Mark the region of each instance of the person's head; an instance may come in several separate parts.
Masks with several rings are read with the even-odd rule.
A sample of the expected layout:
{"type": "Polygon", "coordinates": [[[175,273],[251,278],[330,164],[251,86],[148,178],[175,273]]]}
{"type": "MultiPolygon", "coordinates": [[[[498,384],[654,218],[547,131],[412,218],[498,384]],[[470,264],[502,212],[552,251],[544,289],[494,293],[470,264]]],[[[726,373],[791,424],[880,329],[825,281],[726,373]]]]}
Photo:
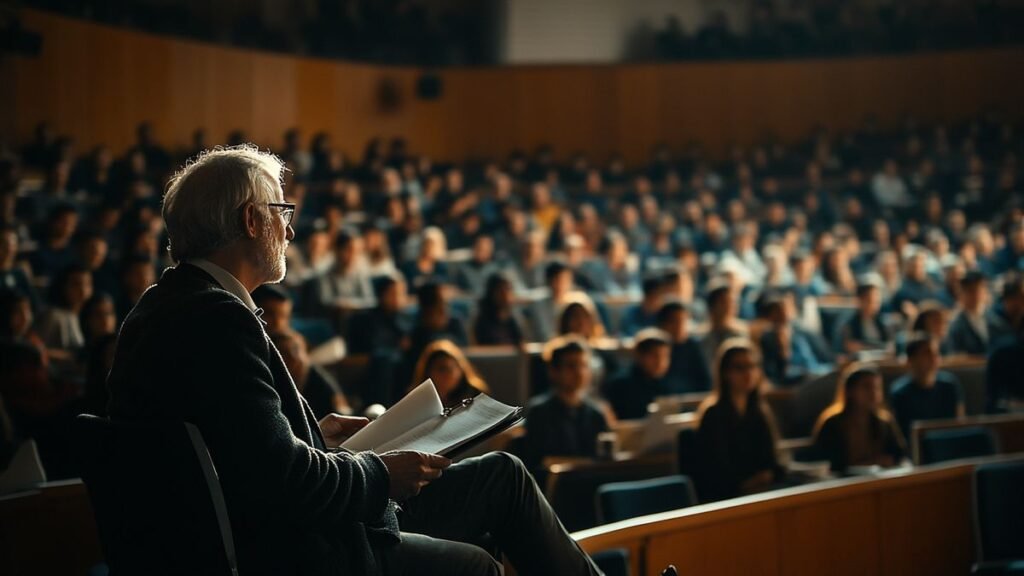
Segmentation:
{"type": "Polygon", "coordinates": [[[912,332],[923,332],[929,334],[935,339],[940,340],[945,337],[947,326],[946,310],[938,302],[925,302],[920,305],[917,315],[912,326],[912,332]]]}
{"type": "Polygon", "coordinates": [[[664,285],[663,275],[659,273],[650,273],[642,280],[643,305],[647,308],[651,308],[659,305],[663,291],[664,285]]]}
{"type": "Polygon", "coordinates": [[[707,298],[707,304],[710,317],[713,323],[721,323],[732,319],[736,314],[736,299],[731,286],[728,282],[720,280],[712,283],[709,287],[707,298]]]}
{"type": "Polygon", "coordinates": [[[362,248],[362,238],[354,231],[346,229],[342,229],[336,237],[334,247],[335,261],[339,271],[346,271],[357,262],[359,256],[362,248]]]}
{"type": "Polygon", "coordinates": [[[657,316],[657,326],[671,337],[672,342],[679,343],[685,342],[689,337],[689,318],[690,314],[687,306],[684,302],[677,300],[672,300],[663,304],[659,310],[657,316]]]}
{"type": "Polygon", "coordinates": [[[75,208],[68,204],[60,204],[53,209],[49,215],[47,222],[47,235],[50,240],[69,240],[74,235],[78,225],[79,219],[78,214],[75,208]]]}
{"type": "Polygon", "coordinates": [[[604,328],[597,310],[592,300],[584,292],[575,292],[568,295],[558,317],[559,335],[574,334],[588,340],[604,336],[604,328]]]}
{"type": "Polygon", "coordinates": [[[80,311],[82,306],[93,294],[93,280],[91,272],[81,265],[74,264],[59,272],[54,279],[50,288],[50,300],[53,305],[76,312],[80,311]]]}
{"type": "Polygon", "coordinates": [[[491,261],[494,256],[494,242],[492,237],[487,234],[479,234],[474,238],[472,250],[472,259],[478,263],[483,264],[491,261]]]}
{"type": "Polygon", "coordinates": [[[153,285],[156,280],[156,273],[153,261],[143,255],[133,255],[126,258],[122,271],[122,286],[126,295],[131,299],[133,304],[137,301],[149,286],[153,285]]]}
{"type": "Polygon", "coordinates": [[[389,314],[396,314],[405,306],[406,302],[407,290],[405,281],[398,273],[392,273],[378,277],[373,279],[373,285],[374,293],[377,305],[380,309],[389,314]]]}
{"type": "Polygon", "coordinates": [[[801,285],[809,285],[813,280],[816,269],[816,262],[813,256],[809,251],[803,249],[794,251],[790,258],[790,264],[797,283],[801,285]]]}
{"type": "Polygon", "coordinates": [[[420,324],[436,329],[443,329],[448,322],[447,297],[443,284],[431,281],[427,281],[416,290],[418,309],[418,317],[420,324]]]}
{"type": "Polygon", "coordinates": [[[739,396],[758,397],[763,378],[761,367],[761,360],[756,348],[750,340],[743,338],[733,338],[725,341],[718,347],[715,374],[716,395],[719,402],[724,400],[731,402],[733,398],[739,396]]]}
{"type": "Polygon", "coordinates": [[[487,277],[484,294],[481,300],[481,311],[488,311],[493,313],[502,310],[509,310],[513,303],[513,289],[511,280],[504,273],[496,272],[487,277]]]}
{"type": "Polygon", "coordinates": [[[271,340],[280,353],[288,371],[300,392],[304,391],[311,365],[308,355],[308,347],[305,338],[297,332],[289,328],[268,332],[271,340]]]}
{"type": "Polygon", "coordinates": [[[103,336],[116,333],[117,329],[117,315],[113,299],[107,293],[97,293],[84,302],[81,308],[79,315],[81,329],[86,341],[90,343],[103,336]]]}
{"type": "Polygon", "coordinates": [[[423,230],[420,252],[420,258],[433,261],[438,261],[444,258],[447,252],[447,242],[443,231],[439,228],[431,226],[423,230]]]}
{"type": "Polygon", "coordinates": [[[552,261],[545,267],[545,280],[553,298],[557,301],[571,291],[573,286],[573,271],[564,263],[560,261],[552,261]]]}
{"type": "Polygon", "coordinates": [[[642,374],[650,378],[655,379],[663,378],[669,371],[671,359],[671,335],[658,328],[648,328],[638,332],[634,339],[634,361],[642,374]]]}
{"type": "Polygon", "coordinates": [[[791,311],[787,305],[786,300],[782,294],[770,294],[764,300],[761,306],[761,311],[764,317],[770,322],[773,327],[778,328],[786,326],[791,319],[790,314],[791,311]]]}
{"type": "Polygon", "coordinates": [[[857,306],[859,313],[862,317],[875,317],[881,309],[882,301],[881,289],[877,281],[868,279],[859,282],[856,289],[857,306]]]}
{"type": "Polygon", "coordinates": [[[432,380],[443,401],[454,392],[466,391],[468,387],[474,389],[478,392],[485,392],[489,389],[456,344],[448,340],[437,340],[429,344],[422,352],[417,362],[411,387],[415,387],[428,378],[432,380]]]}
{"type": "Polygon", "coordinates": [[[282,183],[283,162],[272,154],[261,152],[251,144],[207,151],[188,163],[170,179],[163,203],[163,215],[169,240],[171,257],[176,262],[209,257],[219,253],[227,254],[253,270],[260,284],[280,282],[286,273],[285,250],[295,234],[290,225],[291,214],[285,205],[282,183]]]}
{"type": "Polygon", "coordinates": [[[29,297],[19,292],[7,289],[0,289],[0,342],[22,340],[30,332],[33,322],[33,314],[29,297]]]}
{"type": "Polygon", "coordinates": [[[291,297],[285,289],[275,285],[265,285],[256,289],[252,294],[253,300],[257,306],[263,310],[262,320],[267,323],[266,332],[282,332],[289,329],[293,310],[293,303],[291,297]]]}
{"type": "Polygon", "coordinates": [[[918,249],[913,251],[906,257],[904,269],[904,274],[907,279],[919,282],[924,281],[927,277],[927,253],[922,249],[918,249]]]}
{"type": "MultiPolygon", "coordinates": [[[[836,398],[832,408],[826,411],[829,415],[842,411],[861,412],[868,412],[883,415],[888,415],[884,410],[884,395],[881,374],[874,368],[869,365],[855,363],[846,368],[840,376],[836,392],[836,398]]],[[[819,420],[819,428],[824,419],[819,420]]]]}
{"type": "Polygon", "coordinates": [[[930,384],[934,382],[935,375],[938,371],[941,357],[938,339],[931,334],[924,332],[917,332],[912,334],[906,346],[907,361],[910,374],[916,382],[930,384]]]}
{"type": "Polygon", "coordinates": [[[549,378],[555,391],[562,396],[579,397],[591,384],[590,348],[584,340],[575,335],[559,336],[548,342],[545,347],[543,357],[547,365],[549,378]]]}
{"type": "Polygon", "coordinates": [[[79,261],[86,267],[91,270],[96,270],[102,266],[106,261],[109,250],[109,246],[105,236],[97,232],[89,232],[80,236],[78,240],[79,261]]]}

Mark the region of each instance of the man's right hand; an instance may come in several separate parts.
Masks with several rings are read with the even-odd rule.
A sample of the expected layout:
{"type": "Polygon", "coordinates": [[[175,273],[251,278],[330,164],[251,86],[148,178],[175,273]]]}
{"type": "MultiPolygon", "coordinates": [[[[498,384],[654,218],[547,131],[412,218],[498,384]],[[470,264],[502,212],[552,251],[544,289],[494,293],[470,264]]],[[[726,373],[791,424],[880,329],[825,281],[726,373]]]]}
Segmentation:
{"type": "Polygon", "coordinates": [[[421,489],[432,481],[440,477],[443,470],[451,465],[451,460],[440,455],[411,451],[395,451],[379,455],[388,470],[390,478],[390,488],[389,497],[396,501],[404,501],[418,494],[421,489]]]}

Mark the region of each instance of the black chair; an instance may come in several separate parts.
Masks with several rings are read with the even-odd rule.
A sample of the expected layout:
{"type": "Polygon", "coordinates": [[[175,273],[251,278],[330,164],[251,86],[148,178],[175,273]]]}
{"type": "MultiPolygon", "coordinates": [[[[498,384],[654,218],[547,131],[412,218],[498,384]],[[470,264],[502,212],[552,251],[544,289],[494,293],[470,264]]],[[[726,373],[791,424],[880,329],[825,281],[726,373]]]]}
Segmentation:
{"type": "Polygon", "coordinates": [[[593,554],[591,557],[599,569],[607,576],[629,576],[630,572],[629,567],[629,555],[628,550],[618,548],[601,551],[593,554]]]}
{"type": "Polygon", "coordinates": [[[598,490],[598,520],[602,523],[610,523],[640,516],[673,510],[695,505],[697,502],[692,483],[687,476],[675,475],[655,479],[603,484],[598,490]]]}
{"type": "Polygon", "coordinates": [[[923,434],[920,441],[920,454],[921,464],[928,464],[964,458],[987,456],[997,454],[999,450],[997,440],[991,428],[976,426],[960,428],[928,431],[923,434]]]}
{"type": "Polygon", "coordinates": [[[979,465],[974,472],[975,523],[979,561],[974,568],[974,574],[1024,574],[1024,532],[1021,528],[1021,520],[1024,516],[1024,460],[979,465]]]}
{"type": "Polygon", "coordinates": [[[237,575],[233,537],[220,483],[205,443],[195,425],[181,422],[116,422],[90,415],[80,415],[75,422],[75,441],[82,476],[90,496],[105,557],[112,575],[157,574],[237,575]]]}

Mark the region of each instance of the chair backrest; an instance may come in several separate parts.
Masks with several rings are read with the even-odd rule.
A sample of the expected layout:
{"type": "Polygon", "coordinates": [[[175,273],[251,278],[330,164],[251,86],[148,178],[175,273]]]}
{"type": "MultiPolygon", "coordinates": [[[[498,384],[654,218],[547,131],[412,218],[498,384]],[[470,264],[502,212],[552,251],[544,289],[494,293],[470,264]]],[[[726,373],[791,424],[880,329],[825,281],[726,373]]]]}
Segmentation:
{"type": "Polygon", "coordinates": [[[984,562],[992,562],[1004,560],[1024,559],[1024,530],[1019,529],[1024,514],[1024,459],[1010,462],[1003,462],[980,465],[976,468],[974,476],[975,516],[979,559],[984,562]]]}
{"type": "Polygon", "coordinates": [[[614,522],[645,515],[674,510],[694,505],[697,501],[691,481],[687,476],[674,475],[655,479],[611,483],[603,485],[598,489],[598,516],[602,523],[614,522]]]}
{"type": "Polygon", "coordinates": [[[237,574],[233,537],[218,477],[206,446],[197,428],[192,424],[180,422],[116,422],[90,415],[81,415],[75,420],[75,441],[81,471],[92,503],[105,556],[112,574],[237,574]]]}
{"type": "Polygon", "coordinates": [[[46,477],[35,441],[30,439],[20,444],[5,470],[0,470],[0,496],[24,490],[32,489],[46,481],[46,477]]]}
{"type": "Polygon", "coordinates": [[[920,450],[921,465],[964,458],[987,456],[998,453],[998,445],[996,437],[990,428],[978,426],[928,431],[921,437],[920,450]]]}
{"type": "Polygon", "coordinates": [[[591,557],[594,562],[606,576],[629,576],[630,572],[629,565],[629,554],[627,549],[615,548],[594,553],[591,557]]]}

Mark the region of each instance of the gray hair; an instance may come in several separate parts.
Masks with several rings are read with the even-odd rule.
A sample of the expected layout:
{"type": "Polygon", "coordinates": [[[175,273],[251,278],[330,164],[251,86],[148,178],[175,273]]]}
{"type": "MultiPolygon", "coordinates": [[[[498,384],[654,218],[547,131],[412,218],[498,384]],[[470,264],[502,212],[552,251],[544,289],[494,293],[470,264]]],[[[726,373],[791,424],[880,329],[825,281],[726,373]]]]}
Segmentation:
{"type": "Polygon", "coordinates": [[[276,189],[280,185],[284,167],[283,162],[272,153],[262,152],[251,143],[238,146],[220,147],[205,151],[190,161],[168,181],[162,212],[170,242],[170,255],[175,262],[205,257],[244,236],[241,208],[250,202],[260,204],[276,201],[276,189]]]}

